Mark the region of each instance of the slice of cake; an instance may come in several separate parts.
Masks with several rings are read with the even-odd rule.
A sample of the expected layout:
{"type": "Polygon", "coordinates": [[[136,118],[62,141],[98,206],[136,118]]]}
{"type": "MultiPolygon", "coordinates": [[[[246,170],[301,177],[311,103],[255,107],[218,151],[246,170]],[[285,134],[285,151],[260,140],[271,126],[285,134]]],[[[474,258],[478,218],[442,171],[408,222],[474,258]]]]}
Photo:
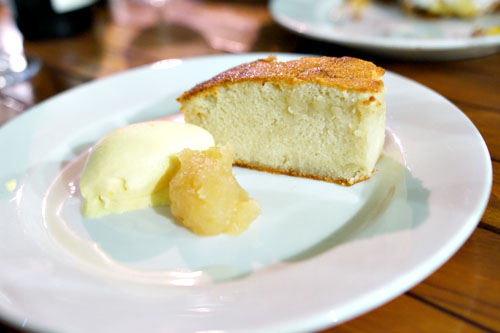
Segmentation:
{"type": "Polygon", "coordinates": [[[234,147],[235,164],[266,171],[313,178],[348,185],[367,179],[371,176],[383,148],[385,125],[385,90],[382,78],[385,70],[369,62],[353,58],[309,57],[281,63],[274,56],[238,66],[194,87],[179,98],[186,121],[206,129],[213,135],[216,143],[234,147]]]}

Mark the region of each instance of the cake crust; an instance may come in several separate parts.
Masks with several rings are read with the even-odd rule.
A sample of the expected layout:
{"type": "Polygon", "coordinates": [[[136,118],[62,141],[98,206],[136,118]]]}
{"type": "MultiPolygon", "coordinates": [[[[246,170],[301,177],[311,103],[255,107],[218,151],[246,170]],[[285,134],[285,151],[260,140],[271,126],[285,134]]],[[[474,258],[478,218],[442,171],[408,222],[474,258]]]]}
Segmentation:
{"type": "MultiPolygon", "coordinates": [[[[368,180],[371,176],[360,177],[360,178],[351,181],[346,179],[340,178],[334,178],[326,176],[319,176],[312,174],[308,174],[302,173],[296,170],[284,170],[276,168],[268,167],[247,163],[243,161],[239,160],[235,160],[233,165],[260,171],[276,174],[288,175],[289,176],[305,178],[324,181],[341,185],[346,186],[351,186],[363,181],[368,180]]],[[[377,170],[375,169],[371,172],[373,173],[377,170]]]]}
{"type": "Polygon", "coordinates": [[[195,86],[177,99],[181,103],[201,93],[208,93],[225,84],[248,81],[275,82],[295,85],[303,83],[316,83],[337,88],[343,90],[351,90],[362,92],[380,93],[385,89],[381,77],[386,73],[384,69],[370,62],[355,58],[347,57],[336,58],[332,57],[305,57],[297,60],[278,62],[275,56],[270,56],[265,59],[261,59],[234,67],[210,79],[195,86]]]}

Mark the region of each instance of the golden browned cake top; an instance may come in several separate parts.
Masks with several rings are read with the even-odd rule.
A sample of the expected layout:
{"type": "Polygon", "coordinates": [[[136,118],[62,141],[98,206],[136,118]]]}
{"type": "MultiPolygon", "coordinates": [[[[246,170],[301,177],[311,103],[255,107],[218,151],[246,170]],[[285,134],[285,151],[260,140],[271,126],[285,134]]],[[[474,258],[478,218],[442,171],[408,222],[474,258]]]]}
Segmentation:
{"type": "Polygon", "coordinates": [[[370,62],[355,58],[347,57],[338,58],[328,57],[307,57],[286,62],[278,62],[275,56],[271,56],[266,59],[262,59],[237,66],[222,73],[209,80],[199,84],[183,94],[178,100],[181,102],[199,93],[224,84],[248,81],[271,82],[285,82],[291,84],[297,84],[309,82],[317,83],[345,90],[352,90],[377,93],[383,91],[384,85],[381,77],[386,73],[384,69],[370,62]]]}

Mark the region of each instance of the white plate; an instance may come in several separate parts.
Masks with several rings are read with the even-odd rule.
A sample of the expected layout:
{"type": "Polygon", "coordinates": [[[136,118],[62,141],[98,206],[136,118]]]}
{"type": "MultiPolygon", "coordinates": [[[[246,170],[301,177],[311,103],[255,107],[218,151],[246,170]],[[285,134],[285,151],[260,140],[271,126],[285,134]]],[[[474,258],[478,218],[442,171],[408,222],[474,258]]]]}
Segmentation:
{"type": "MultiPolygon", "coordinates": [[[[0,200],[0,311],[2,318],[15,324],[46,331],[90,332],[299,331],[309,331],[340,323],[382,304],[418,283],[445,262],[463,243],[474,229],[485,208],[491,187],[492,173],[488,151],[478,131],[459,109],[434,92],[412,81],[391,73],[386,73],[387,99],[387,137],[384,155],[373,178],[349,188],[324,182],[235,168],[238,180],[263,206],[263,213],[242,236],[197,237],[173,222],[166,209],[153,209],[111,216],[96,220],[83,220],[79,211],[78,177],[86,150],[99,138],[111,130],[135,122],[176,114],[180,108],[175,100],[183,91],[225,69],[266,54],[214,56],[184,60],[168,60],[84,85],[42,103],[0,129],[0,153],[2,157],[0,200]]],[[[298,55],[279,55],[280,60],[288,60],[298,55]]]]}
{"type": "Polygon", "coordinates": [[[482,56],[494,53],[500,50],[500,35],[483,36],[473,37],[473,32],[480,28],[485,29],[500,25],[500,14],[498,13],[467,20],[454,18],[429,19],[407,15],[396,2],[384,3],[375,1],[365,9],[359,19],[354,19],[352,12],[349,8],[344,6],[344,0],[273,0],[270,5],[271,12],[276,21],[285,27],[300,34],[317,39],[336,43],[391,57],[425,60],[435,60],[439,59],[448,60],[482,56]]]}

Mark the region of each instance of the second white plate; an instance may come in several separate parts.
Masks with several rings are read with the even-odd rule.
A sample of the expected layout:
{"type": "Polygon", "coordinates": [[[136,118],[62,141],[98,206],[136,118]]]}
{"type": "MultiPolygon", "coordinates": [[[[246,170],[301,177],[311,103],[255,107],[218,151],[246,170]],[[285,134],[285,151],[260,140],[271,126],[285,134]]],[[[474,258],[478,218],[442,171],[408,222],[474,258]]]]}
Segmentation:
{"type": "Polygon", "coordinates": [[[364,9],[359,17],[354,17],[352,10],[345,6],[346,0],[273,0],[270,4],[270,9],[276,21],[290,30],[308,37],[340,44],[391,57],[424,60],[446,60],[467,58],[487,55],[500,51],[500,35],[484,36],[473,36],[476,31],[500,26],[500,13],[486,15],[473,19],[443,18],[430,19],[414,16],[408,16],[396,2],[386,3],[374,1],[364,9]]]}

